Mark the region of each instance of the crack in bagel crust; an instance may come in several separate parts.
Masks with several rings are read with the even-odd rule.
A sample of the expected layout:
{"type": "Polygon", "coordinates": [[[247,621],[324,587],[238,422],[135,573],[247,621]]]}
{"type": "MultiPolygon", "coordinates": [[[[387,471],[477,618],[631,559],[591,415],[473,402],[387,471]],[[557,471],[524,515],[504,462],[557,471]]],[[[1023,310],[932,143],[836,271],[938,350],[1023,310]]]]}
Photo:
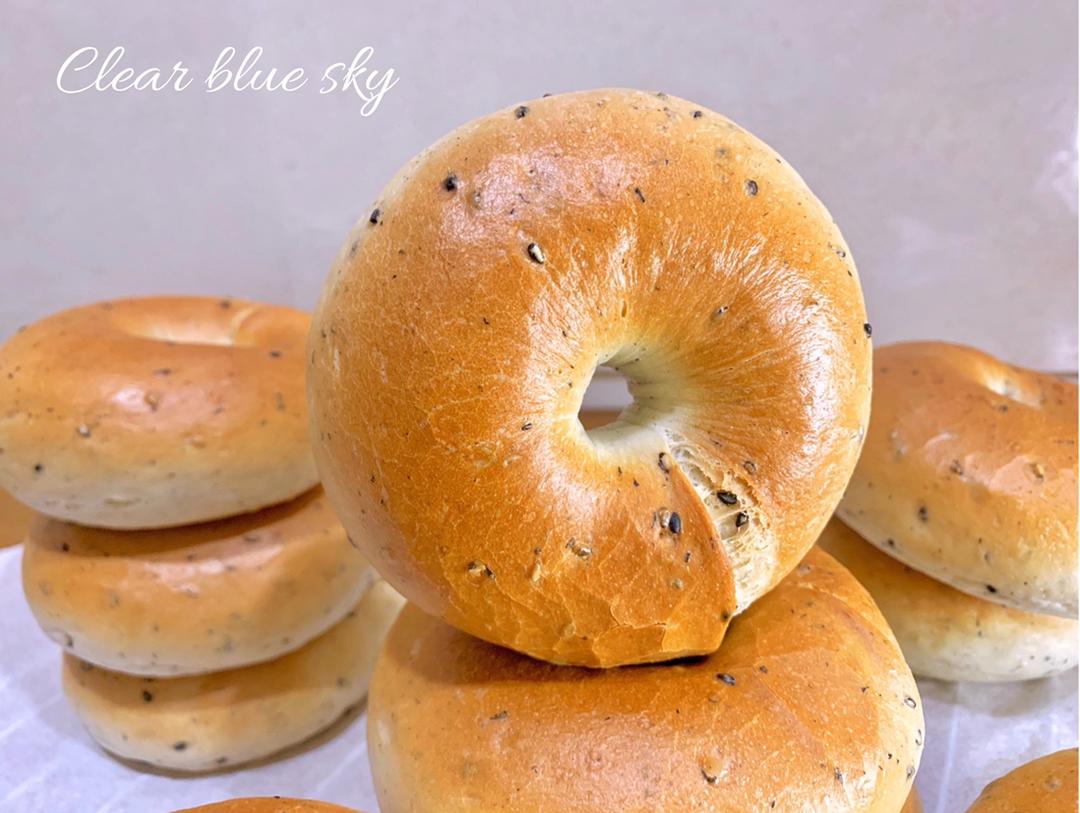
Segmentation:
{"type": "Polygon", "coordinates": [[[715,650],[731,617],[780,580],[808,549],[837,502],[859,451],[869,400],[869,343],[858,278],[838,230],[801,180],[770,148],[722,117],[668,96],[613,89],[540,99],[522,119],[505,110],[459,128],[406,166],[375,203],[380,215],[358,223],[337,260],[312,325],[308,382],[316,457],[329,496],[357,542],[388,581],[425,609],[480,637],[548,660],[594,666],[661,660],[715,650]],[[590,374],[603,363],[626,375],[634,401],[614,426],[585,434],[576,417],[590,374]]]}

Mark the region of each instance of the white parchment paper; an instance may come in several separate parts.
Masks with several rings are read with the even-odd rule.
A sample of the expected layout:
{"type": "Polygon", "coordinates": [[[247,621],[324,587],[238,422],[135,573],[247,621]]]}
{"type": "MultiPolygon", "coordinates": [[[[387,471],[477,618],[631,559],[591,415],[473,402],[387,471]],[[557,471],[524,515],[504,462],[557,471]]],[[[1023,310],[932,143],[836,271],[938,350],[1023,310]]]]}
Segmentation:
{"type": "MultiPolygon", "coordinates": [[[[278,758],[245,769],[195,778],[164,775],[121,763],[100,750],[86,734],[60,694],[58,648],[40,632],[24,601],[19,574],[21,551],[17,548],[0,551],[0,811],[63,813],[161,813],[231,797],[272,794],[321,799],[375,813],[376,806],[367,759],[363,711],[339,723],[332,730],[278,758]]],[[[925,754],[916,780],[929,813],[956,813],[965,809],[984,784],[1020,763],[1052,751],[1077,745],[1077,671],[1073,670],[1053,679],[996,686],[920,681],[927,726],[925,754]]]]}

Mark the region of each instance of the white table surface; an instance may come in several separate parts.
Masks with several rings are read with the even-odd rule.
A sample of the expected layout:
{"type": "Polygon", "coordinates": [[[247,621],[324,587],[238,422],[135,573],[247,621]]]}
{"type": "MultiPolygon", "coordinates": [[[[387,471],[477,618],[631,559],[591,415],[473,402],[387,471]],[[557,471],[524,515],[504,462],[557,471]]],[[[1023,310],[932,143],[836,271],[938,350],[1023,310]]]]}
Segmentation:
{"type": "MultiPolygon", "coordinates": [[[[85,733],[59,691],[60,650],[39,631],[23,599],[19,574],[21,550],[16,548],[0,551],[0,811],[71,813],[158,813],[237,796],[274,794],[321,799],[376,812],[364,734],[365,722],[362,711],[339,723],[332,730],[282,757],[245,769],[199,777],[182,777],[153,772],[121,763],[101,751],[85,733]]],[[[929,813],[953,813],[965,809],[984,784],[1022,762],[1077,743],[1077,671],[1073,670],[1052,679],[996,687],[920,680],[927,728],[926,748],[916,781],[929,813]]]]}

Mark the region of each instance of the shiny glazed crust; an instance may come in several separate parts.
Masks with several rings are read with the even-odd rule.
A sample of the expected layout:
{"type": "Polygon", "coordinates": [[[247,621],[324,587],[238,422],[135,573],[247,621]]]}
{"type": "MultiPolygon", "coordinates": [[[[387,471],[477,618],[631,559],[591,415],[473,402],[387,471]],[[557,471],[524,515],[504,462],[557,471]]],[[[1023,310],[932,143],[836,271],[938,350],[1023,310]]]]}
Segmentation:
{"type": "Polygon", "coordinates": [[[968,809],[969,813],[1078,813],[1078,752],[1076,748],[1056,752],[1024,764],[986,786],[974,804],[968,809]]]}
{"type": "Polygon", "coordinates": [[[545,813],[706,810],[731,813],[759,810],[817,810],[897,813],[908,795],[921,753],[924,725],[917,687],[883,618],[856,580],[823,552],[814,549],[789,577],[736,620],[717,654],[676,663],[598,670],[552,666],[477,640],[408,605],[389,634],[374,673],[368,707],[368,749],[382,813],[423,810],[427,813],[515,811],[545,813]]]}
{"type": "Polygon", "coordinates": [[[309,322],[307,314],[291,309],[236,300],[198,297],[159,297],[111,301],[61,312],[25,328],[0,347],[0,485],[40,513],[86,525],[122,529],[155,528],[200,522],[250,511],[287,500],[313,487],[318,482],[308,440],[303,365],[304,342],[309,322]]]}
{"type": "Polygon", "coordinates": [[[818,545],[849,569],[873,597],[897,639],[911,669],[917,675],[952,681],[1016,681],[1044,677],[1077,666],[1077,621],[1053,616],[1029,613],[970,596],[918,572],[878,550],[834,518],[819,538],[818,545]]]}
{"type": "Polygon", "coordinates": [[[382,639],[403,603],[399,595],[381,581],[372,587],[342,621],[302,648],[272,661],[223,672],[175,678],[143,678],[97,668],[68,654],[63,655],[63,689],[76,714],[102,747],[121,757],[179,771],[196,772],[216,770],[265,757],[304,740],[327,727],[365,698],[371,673],[382,639]]]}
{"type": "Polygon", "coordinates": [[[552,662],[596,666],[654,661],[716,650],[731,619],[796,566],[828,519],[855,464],[869,412],[870,334],[854,266],[837,227],[796,173],[770,148],[722,116],[678,98],[629,90],[599,90],[540,99],[465,124],[405,166],[354,230],[340,253],[313,321],[308,378],[316,458],[327,492],[349,530],[384,577],[422,608],[477,636],[552,662]],[[605,362],[627,375],[636,404],[613,426],[586,434],[576,416],[593,370],[605,362]]]}
{"type": "Polygon", "coordinates": [[[837,514],[864,538],[919,571],[971,595],[1022,610],[1077,618],[1077,386],[1054,377],[1014,367],[972,348],[936,342],[916,342],[888,346],[876,350],[873,415],[863,453],[837,514]]]}
{"type": "Polygon", "coordinates": [[[166,676],[217,671],[275,658],[306,643],[340,621],[376,579],[375,571],[349,541],[320,488],[289,503],[232,519],[181,528],[136,532],[90,529],[39,516],[31,528],[23,555],[23,585],[30,608],[47,635],[77,657],[109,669],[147,676],[166,676]]]}

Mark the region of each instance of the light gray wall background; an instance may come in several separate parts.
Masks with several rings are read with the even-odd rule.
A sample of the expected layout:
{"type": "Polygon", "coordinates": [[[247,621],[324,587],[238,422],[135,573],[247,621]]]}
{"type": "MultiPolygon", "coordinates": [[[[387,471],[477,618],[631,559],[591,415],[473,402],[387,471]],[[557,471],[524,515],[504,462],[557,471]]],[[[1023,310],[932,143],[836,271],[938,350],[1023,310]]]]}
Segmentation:
{"type": "Polygon", "coordinates": [[[0,202],[0,335],[58,308],[109,297],[158,292],[225,293],[311,307],[345,232],[404,160],[453,127],[475,116],[540,94],[609,85],[642,86],[691,98],[738,121],[782,152],[830,207],[854,251],[878,341],[928,336],[969,342],[1024,365],[1057,370],[1077,368],[1077,9],[1074,0],[959,2],[892,0],[880,2],[414,2],[53,2],[4,0],[0,50],[3,174],[0,202]],[[400,80],[373,116],[363,118],[360,99],[343,94],[200,92],[60,94],[55,73],[68,54],[83,45],[126,47],[125,64],[138,69],[182,60],[198,74],[224,46],[264,47],[263,67],[304,67],[313,74],[371,44],[374,68],[393,67],[400,80]]]}

